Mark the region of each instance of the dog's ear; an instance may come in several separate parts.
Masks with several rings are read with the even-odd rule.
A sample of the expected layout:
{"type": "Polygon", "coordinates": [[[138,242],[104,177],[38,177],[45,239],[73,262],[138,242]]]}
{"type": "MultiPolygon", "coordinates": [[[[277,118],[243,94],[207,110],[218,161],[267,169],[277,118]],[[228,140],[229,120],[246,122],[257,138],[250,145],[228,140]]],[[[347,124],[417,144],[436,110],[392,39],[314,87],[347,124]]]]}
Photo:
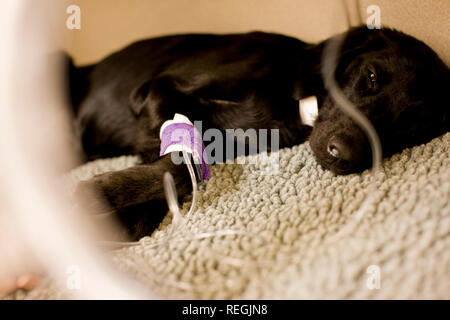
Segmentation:
{"type": "Polygon", "coordinates": [[[437,93],[432,97],[418,102],[414,102],[402,111],[395,120],[394,133],[394,137],[402,137],[398,140],[407,142],[407,146],[412,146],[427,142],[433,138],[437,137],[450,131],[450,104],[447,98],[441,93],[437,93]]]}
{"type": "Polygon", "coordinates": [[[149,100],[149,94],[151,85],[151,81],[149,80],[144,82],[140,85],[133,89],[129,97],[130,103],[130,107],[133,112],[136,116],[140,114],[142,110],[147,104],[149,100]]]}
{"type": "Polygon", "coordinates": [[[440,58],[433,52],[433,57],[436,59],[430,59],[430,63],[423,66],[426,71],[430,72],[431,75],[427,77],[423,77],[421,84],[425,89],[425,102],[435,117],[433,125],[439,130],[439,134],[443,134],[450,131],[450,100],[448,96],[448,91],[450,87],[450,70],[440,58]]]}
{"type": "Polygon", "coordinates": [[[442,73],[442,77],[439,80],[439,86],[436,86],[439,92],[435,97],[435,103],[439,105],[439,112],[441,121],[439,125],[443,133],[450,132],[450,100],[448,96],[448,90],[450,87],[450,69],[448,68],[442,73]]]}
{"type": "MultiPolygon", "coordinates": [[[[447,93],[445,90],[445,101],[443,105],[444,111],[444,119],[443,121],[445,130],[448,132],[450,131],[450,100],[447,95],[447,93]]],[[[446,88],[450,88],[450,69],[447,69],[447,75],[445,83],[446,84],[446,88]]]]}

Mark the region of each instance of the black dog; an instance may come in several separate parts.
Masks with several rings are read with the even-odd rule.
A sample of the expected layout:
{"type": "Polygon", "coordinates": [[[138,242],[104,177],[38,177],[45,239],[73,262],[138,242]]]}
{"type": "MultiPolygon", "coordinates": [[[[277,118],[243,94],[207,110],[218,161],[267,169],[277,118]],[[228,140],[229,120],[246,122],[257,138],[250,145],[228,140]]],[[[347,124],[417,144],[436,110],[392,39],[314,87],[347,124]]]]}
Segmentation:
{"type": "MultiPolygon", "coordinates": [[[[70,66],[70,84],[76,132],[87,160],[126,154],[140,154],[144,164],[124,170],[97,176],[87,183],[103,196],[123,221],[135,239],[149,234],[166,210],[162,181],[163,173],[168,171],[173,174],[180,196],[191,191],[187,169],[182,165],[173,165],[170,156],[159,157],[160,142],[159,131],[163,122],[180,112],[192,120],[201,120],[204,129],[216,128],[222,131],[229,128],[279,129],[280,147],[289,147],[307,140],[311,128],[302,124],[299,117],[298,100],[310,96],[316,96],[319,104],[319,114],[309,139],[312,150],[320,164],[338,174],[345,174],[359,171],[370,166],[370,148],[363,131],[335,105],[325,89],[321,73],[322,52],[328,40],[316,45],[306,43],[294,38],[268,33],[255,32],[246,34],[219,35],[195,34],[162,37],[137,42],[93,65],[79,68],[70,66]]],[[[409,146],[421,144],[450,130],[450,122],[448,90],[450,86],[450,70],[429,47],[422,42],[400,32],[388,29],[373,30],[360,27],[348,31],[339,54],[335,75],[337,81],[349,99],[371,120],[380,137],[385,156],[409,146]]]]}

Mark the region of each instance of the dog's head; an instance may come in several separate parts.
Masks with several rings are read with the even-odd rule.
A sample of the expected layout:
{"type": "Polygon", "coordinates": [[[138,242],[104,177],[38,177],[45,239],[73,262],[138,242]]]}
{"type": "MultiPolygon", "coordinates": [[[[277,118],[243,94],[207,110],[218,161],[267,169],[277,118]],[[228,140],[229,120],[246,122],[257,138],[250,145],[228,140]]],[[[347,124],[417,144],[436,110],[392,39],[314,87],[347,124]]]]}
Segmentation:
{"type": "MultiPolygon", "coordinates": [[[[372,123],[380,138],[384,155],[389,155],[411,146],[421,144],[450,130],[450,70],[426,44],[412,37],[391,29],[371,30],[360,26],[348,32],[338,55],[335,77],[344,94],[372,123]]],[[[310,139],[311,148],[320,164],[338,174],[345,174],[360,171],[371,166],[371,149],[367,138],[359,126],[340,109],[329,95],[324,95],[310,139]]]]}

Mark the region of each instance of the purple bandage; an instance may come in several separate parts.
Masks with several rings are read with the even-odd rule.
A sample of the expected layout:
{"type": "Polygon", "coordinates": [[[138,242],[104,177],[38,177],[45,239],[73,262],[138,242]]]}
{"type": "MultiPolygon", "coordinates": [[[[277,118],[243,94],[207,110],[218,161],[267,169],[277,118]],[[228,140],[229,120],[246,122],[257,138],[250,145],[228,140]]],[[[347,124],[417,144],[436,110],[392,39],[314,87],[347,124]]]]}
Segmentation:
{"type": "Polygon", "coordinates": [[[197,129],[192,124],[175,122],[162,127],[161,138],[161,143],[160,156],[176,151],[185,151],[193,154],[194,164],[199,164],[201,168],[201,175],[200,180],[208,180],[211,176],[205,152],[204,153],[205,147],[203,143],[201,135],[197,129]]]}

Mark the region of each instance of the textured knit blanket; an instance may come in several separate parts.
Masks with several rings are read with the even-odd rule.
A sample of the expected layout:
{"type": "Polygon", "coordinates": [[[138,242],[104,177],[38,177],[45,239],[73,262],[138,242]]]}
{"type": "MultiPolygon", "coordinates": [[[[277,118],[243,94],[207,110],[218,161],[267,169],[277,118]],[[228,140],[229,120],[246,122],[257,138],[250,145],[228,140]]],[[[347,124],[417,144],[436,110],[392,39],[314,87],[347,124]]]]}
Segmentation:
{"type": "MultiPolygon", "coordinates": [[[[427,144],[408,149],[383,161],[383,173],[376,180],[377,188],[375,192],[368,192],[373,176],[368,169],[361,174],[337,176],[321,168],[315,161],[308,143],[279,151],[279,172],[274,171],[274,164],[261,160],[261,155],[254,156],[252,164],[221,164],[212,167],[212,178],[201,187],[196,210],[189,221],[178,226],[170,241],[165,241],[172,224],[171,214],[167,216],[157,230],[134,246],[113,251],[113,259],[120,270],[124,271],[165,298],[237,299],[360,298],[450,298],[450,133],[427,144]],[[372,200],[359,221],[355,219],[355,214],[368,193],[372,200]]],[[[137,157],[122,157],[89,163],[70,173],[74,180],[85,179],[104,171],[122,169],[138,162],[137,157]]],[[[64,296],[64,289],[45,284],[32,292],[33,298],[58,298],[64,296]]],[[[186,213],[190,206],[190,197],[186,197],[181,210],[186,213]]]]}

